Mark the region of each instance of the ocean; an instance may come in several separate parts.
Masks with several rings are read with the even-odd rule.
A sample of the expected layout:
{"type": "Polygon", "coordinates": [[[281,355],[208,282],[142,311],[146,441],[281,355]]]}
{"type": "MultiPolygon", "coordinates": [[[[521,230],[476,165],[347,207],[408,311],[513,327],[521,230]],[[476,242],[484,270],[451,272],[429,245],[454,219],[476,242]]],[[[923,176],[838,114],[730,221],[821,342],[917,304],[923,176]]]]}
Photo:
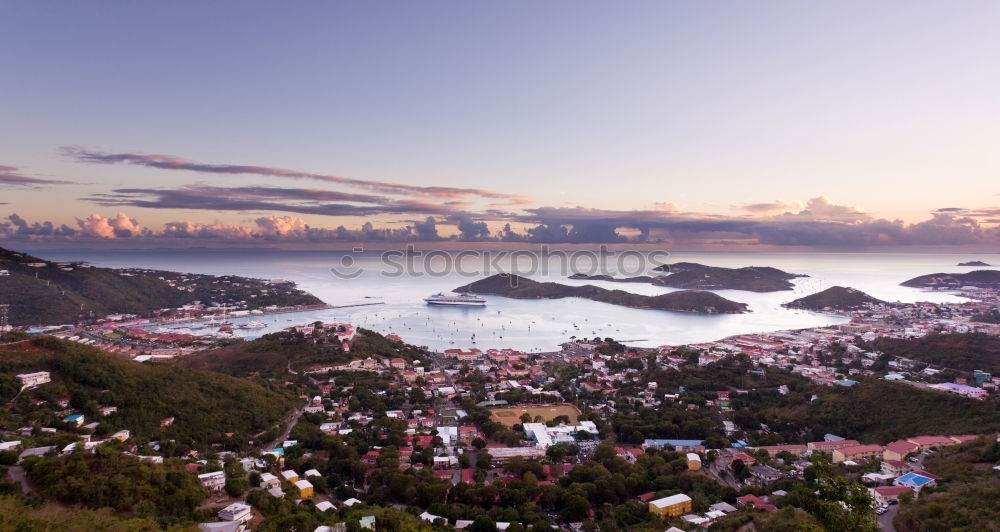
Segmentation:
{"type": "MultiPolygon", "coordinates": [[[[955,266],[960,262],[979,259],[994,265],[1000,264],[1000,254],[837,253],[673,252],[663,262],[692,262],[723,267],[770,266],[809,277],[794,279],[795,290],[766,293],[731,290],[714,291],[725,298],[749,304],[749,314],[715,315],[633,309],[582,299],[518,300],[488,295],[485,308],[428,306],[422,299],[438,292],[446,292],[496,272],[477,256],[464,256],[461,271],[454,270],[455,252],[411,258],[412,270],[398,275],[406,258],[394,255],[387,264],[379,252],[239,250],[191,250],[63,251],[41,251],[34,254],[55,261],[86,261],[97,266],[150,268],[217,275],[230,274],[266,279],[286,278],[331,305],[379,304],[317,311],[253,317],[267,325],[266,329],[235,331],[249,338],[291,326],[315,321],[348,322],[383,333],[397,333],[407,342],[437,350],[452,348],[511,348],[529,352],[551,351],[572,337],[609,337],[638,346],[678,345],[716,340],[733,335],[834,325],[848,321],[842,316],[782,308],[781,304],[835,285],[854,287],[882,300],[906,302],[962,302],[959,296],[904,287],[898,284],[918,275],[939,272],[959,272],[977,269],[955,266]]],[[[570,284],[589,284],[649,295],[665,293],[674,290],[647,284],[568,280],[564,257],[541,260],[538,252],[495,261],[508,270],[516,265],[532,279],[570,284]],[[546,272],[529,266],[543,262],[550,266],[546,272]]],[[[637,260],[610,266],[605,273],[627,275],[652,273],[637,260]]],[[[576,265],[591,274],[590,262],[581,259],[576,265]]]]}

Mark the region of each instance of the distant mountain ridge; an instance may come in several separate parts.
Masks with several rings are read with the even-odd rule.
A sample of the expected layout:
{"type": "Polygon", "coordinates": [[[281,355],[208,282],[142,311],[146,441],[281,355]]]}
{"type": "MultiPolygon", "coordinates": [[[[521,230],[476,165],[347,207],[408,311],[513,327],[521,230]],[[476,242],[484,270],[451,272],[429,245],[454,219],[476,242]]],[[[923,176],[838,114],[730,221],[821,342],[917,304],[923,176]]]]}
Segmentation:
{"type": "Polygon", "coordinates": [[[740,313],[747,312],[747,304],[735,302],[709,292],[686,290],[654,296],[648,296],[617,290],[610,290],[592,285],[572,286],[551,282],[540,282],[512,274],[496,274],[486,278],[454,289],[454,291],[497,295],[518,299],[554,299],[568,297],[578,297],[606,303],[634,308],[703,313],[740,313]]]}

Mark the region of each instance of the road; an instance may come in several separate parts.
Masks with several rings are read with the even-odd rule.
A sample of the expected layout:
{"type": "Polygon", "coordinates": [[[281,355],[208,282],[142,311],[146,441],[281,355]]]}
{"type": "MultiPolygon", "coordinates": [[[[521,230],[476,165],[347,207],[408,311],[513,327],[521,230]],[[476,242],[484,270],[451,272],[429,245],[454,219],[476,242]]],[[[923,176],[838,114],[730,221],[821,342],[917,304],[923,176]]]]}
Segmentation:
{"type": "Polygon", "coordinates": [[[880,516],[877,516],[877,520],[880,531],[887,532],[895,532],[896,530],[893,524],[893,520],[897,513],[899,508],[898,504],[894,505],[890,505],[888,511],[884,514],[880,516]]]}

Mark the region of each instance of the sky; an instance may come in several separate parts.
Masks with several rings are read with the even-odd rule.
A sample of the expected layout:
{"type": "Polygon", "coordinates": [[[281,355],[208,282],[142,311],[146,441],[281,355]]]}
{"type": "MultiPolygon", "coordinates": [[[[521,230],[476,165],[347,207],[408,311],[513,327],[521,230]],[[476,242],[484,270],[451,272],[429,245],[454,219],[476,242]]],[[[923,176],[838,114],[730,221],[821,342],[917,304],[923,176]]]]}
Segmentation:
{"type": "Polygon", "coordinates": [[[246,243],[380,241],[651,242],[712,247],[761,246],[1000,245],[1000,59],[1000,5],[996,2],[627,2],[552,1],[466,2],[55,2],[4,2],[0,15],[0,244],[114,241],[115,245],[246,243]]]}

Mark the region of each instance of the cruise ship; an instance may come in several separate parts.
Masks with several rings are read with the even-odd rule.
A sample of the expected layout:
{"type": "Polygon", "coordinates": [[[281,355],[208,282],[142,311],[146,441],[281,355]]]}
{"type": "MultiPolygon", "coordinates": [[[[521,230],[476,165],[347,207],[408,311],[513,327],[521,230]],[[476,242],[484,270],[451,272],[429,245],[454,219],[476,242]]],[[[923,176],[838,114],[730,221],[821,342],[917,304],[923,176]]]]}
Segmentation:
{"type": "Polygon", "coordinates": [[[456,295],[446,295],[442,293],[438,293],[425,299],[428,304],[437,305],[473,306],[485,306],[486,299],[477,295],[469,293],[463,293],[456,295]]]}

